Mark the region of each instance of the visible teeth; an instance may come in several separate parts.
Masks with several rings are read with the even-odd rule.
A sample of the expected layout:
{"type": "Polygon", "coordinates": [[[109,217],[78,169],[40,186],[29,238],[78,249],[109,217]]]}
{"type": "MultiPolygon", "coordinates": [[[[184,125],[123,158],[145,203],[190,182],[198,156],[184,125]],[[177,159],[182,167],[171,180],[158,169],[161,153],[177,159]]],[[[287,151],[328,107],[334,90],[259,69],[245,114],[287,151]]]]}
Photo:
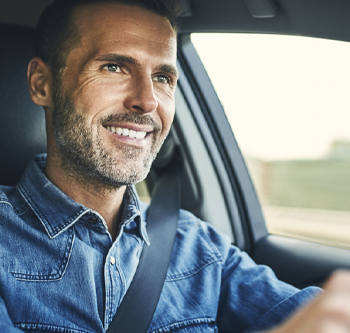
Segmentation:
{"type": "Polygon", "coordinates": [[[106,126],[106,129],[114,133],[125,136],[129,136],[131,138],[141,139],[145,137],[147,133],[148,132],[129,130],[129,129],[112,126],[106,126]]]}
{"type": "Polygon", "coordinates": [[[129,130],[129,137],[134,138],[136,137],[136,131],[132,130],[129,130]]]}
{"type": "Polygon", "coordinates": [[[146,136],[146,132],[136,132],[136,137],[137,139],[144,138],[146,136]]]}

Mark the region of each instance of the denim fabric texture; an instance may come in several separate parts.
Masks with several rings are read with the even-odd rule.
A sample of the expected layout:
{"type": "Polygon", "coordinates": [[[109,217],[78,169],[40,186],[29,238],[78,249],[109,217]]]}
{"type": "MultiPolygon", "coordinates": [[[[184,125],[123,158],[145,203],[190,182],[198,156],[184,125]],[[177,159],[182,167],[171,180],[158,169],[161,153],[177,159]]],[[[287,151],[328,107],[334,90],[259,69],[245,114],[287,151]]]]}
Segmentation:
{"type": "MultiPolygon", "coordinates": [[[[17,186],[12,187],[0,186],[0,333],[31,332],[81,333],[102,333],[107,329],[133,278],[143,246],[147,246],[148,242],[146,227],[148,206],[140,202],[134,188],[129,186],[124,196],[121,228],[117,239],[113,242],[102,217],[97,213],[75,202],[51,183],[42,172],[45,165],[45,155],[38,155],[31,161],[17,186]]],[[[230,244],[229,238],[220,234],[211,227],[188,212],[181,211],[175,246],[162,294],[148,332],[158,333],[169,332],[193,333],[198,332],[253,332],[270,328],[284,319],[318,292],[318,288],[308,288],[301,291],[278,280],[269,268],[256,265],[249,256],[230,244]]],[[[134,320],[139,320],[136,312],[134,320]]]]}

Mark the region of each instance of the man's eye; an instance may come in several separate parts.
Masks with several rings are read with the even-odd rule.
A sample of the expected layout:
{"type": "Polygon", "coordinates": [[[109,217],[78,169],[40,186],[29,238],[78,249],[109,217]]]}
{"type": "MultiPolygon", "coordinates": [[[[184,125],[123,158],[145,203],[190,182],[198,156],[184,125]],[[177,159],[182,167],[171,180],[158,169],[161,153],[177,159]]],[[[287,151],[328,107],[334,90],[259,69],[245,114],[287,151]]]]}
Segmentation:
{"type": "Polygon", "coordinates": [[[121,72],[120,66],[113,64],[108,64],[102,67],[108,71],[113,72],[121,72]]]}
{"type": "Polygon", "coordinates": [[[166,75],[158,75],[154,77],[153,80],[164,84],[169,84],[170,82],[169,76],[168,78],[166,75]]]}

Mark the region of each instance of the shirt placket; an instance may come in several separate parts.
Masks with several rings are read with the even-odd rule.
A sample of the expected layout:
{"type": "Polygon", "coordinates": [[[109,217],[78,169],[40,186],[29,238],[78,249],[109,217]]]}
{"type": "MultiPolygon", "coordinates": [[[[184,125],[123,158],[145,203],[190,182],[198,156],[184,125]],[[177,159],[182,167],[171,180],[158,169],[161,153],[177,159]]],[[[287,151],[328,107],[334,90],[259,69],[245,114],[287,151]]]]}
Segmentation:
{"type": "MultiPolygon", "coordinates": [[[[127,284],[124,269],[126,263],[121,262],[121,256],[120,251],[127,251],[129,254],[140,253],[142,246],[142,241],[136,241],[133,236],[130,243],[130,237],[125,235],[125,228],[127,228],[127,223],[121,225],[120,233],[110,249],[107,255],[104,268],[105,274],[105,315],[104,326],[107,328],[116,312],[122,300],[126,293],[127,284]],[[127,243],[124,242],[129,239],[127,243]]],[[[129,279],[135,274],[137,266],[133,268],[130,272],[130,268],[127,273],[129,279]]]]}
{"type": "Polygon", "coordinates": [[[118,250],[115,242],[106,257],[104,272],[105,270],[105,292],[106,296],[105,301],[105,328],[110,323],[116,310],[122,296],[123,292],[123,274],[121,270],[120,265],[118,258],[118,250]]]}

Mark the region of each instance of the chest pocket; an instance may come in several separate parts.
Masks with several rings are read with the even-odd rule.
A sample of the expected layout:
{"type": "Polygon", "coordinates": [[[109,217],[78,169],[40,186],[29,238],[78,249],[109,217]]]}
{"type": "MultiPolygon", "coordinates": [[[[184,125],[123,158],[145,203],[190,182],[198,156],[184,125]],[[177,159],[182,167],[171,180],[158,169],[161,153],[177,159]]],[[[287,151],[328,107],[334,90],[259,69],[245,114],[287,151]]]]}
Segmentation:
{"type": "Polygon", "coordinates": [[[39,282],[60,280],[63,276],[68,265],[74,242],[74,236],[73,229],[71,228],[52,240],[47,235],[39,237],[33,232],[24,238],[19,235],[15,239],[16,243],[11,246],[11,253],[7,252],[5,260],[5,264],[8,268],[8,270],[17,280],[26,281],[35,281],[39,282]]]}

